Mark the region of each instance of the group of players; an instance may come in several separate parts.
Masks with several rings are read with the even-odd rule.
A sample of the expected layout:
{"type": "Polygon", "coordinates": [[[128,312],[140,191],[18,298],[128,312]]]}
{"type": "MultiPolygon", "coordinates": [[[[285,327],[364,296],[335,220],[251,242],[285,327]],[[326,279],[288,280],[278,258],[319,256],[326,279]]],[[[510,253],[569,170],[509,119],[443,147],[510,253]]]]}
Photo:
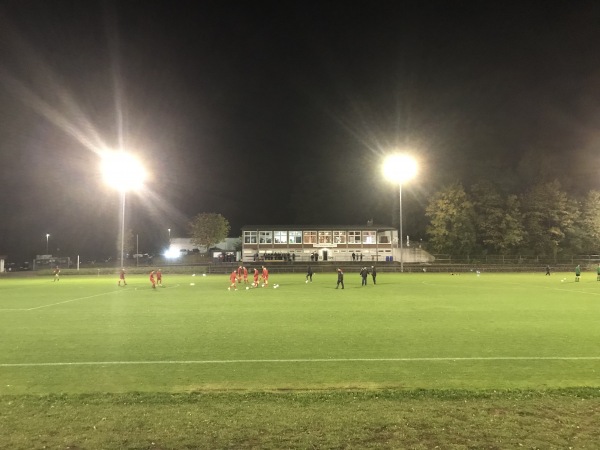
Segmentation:
{"type": "MultiPolygon", "coordinates": [[[[240,266],[233,270],[230,275],[230,285],[227,290],[237,290],[237,285],[242,283],[257,288],[260,282],[263,287],[268,287],[269,271],[263,264],[261,273],[255,266],[253,276],[253,282],[250,284],[248,280],[248,269],[244,266],[240,266]]],[[[152,289],[156,289],[156,286],[162,287],[162,272],[160,268],[155,271],[151,271],[149,275],[149,280],[152,286],[152,289]]],[[[373,265],[370,270],[366,266],[360,269],[360,274],[362,278],[362,285],[367,285],[367,275],[372,274],[373,284],[376,284],[376,269],[373,265]]],[[[119,273],[118,286],[126,286],[127,284],[125,277],[125,270],[123,267],[119,273]]],[[[313,270],[309,264],[307,271],[306,278],[306,283],[312,282],[313,270]]],[[[337,268],[338,276],[338,288],[340,283],[344,289],[343,278],[343,271],[337,268]]],[[[53,271],[55,282],[60,280],[60,269],[57,265],[53,271]]],[[[575,281],[579,281],[581,273],[579,264],[575,270],[575,281]]],[[[597,269],[597,281],[600,281],[600,263],[597,269]]],[[[546,266],[546,275],[550,275],[550,267],[546,266]]]]}
{"type": "Polygon", "coordinates": [[[253,287],[258,287],[259,283],[259,277],[262,287],[268,287],[269,271],[263,264],[261,272],[255,266],[253,276],[253,281],[250,285],[248,278],[248,269],[244,266],[240,265],[238,268],[233,270],[230,275],[230,285],[227,290],[237,290],[237,285],[242,283],[246,285],[253,287]]]}
{"type": "MultiPolygon", "coordinates": [[[[156,289],[156,286],[162,287],[162,272],[160,268],[155,271],[151,271],[149,276],[149,280],[152,286],[152,289],[156,289]]],[[[125,268],[121,268],[119,275],[118,286],[126,286],[127,284],[125,277],[125,268]]]]}

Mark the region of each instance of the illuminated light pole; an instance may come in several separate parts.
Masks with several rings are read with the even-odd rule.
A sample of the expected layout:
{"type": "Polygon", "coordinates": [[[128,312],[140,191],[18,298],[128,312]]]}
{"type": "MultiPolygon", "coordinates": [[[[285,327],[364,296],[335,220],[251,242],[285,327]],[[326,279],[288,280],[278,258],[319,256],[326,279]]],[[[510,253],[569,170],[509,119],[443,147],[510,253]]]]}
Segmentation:
{"type": "Polygon", "coordinates": [[[417,162],[411,157],[404,154],[396,154],[390,156],[385,160],[383,168],[384,176],[389,180],[398,184],[399,188],[399,238],[400,258],[401,272],[403,272],[403,228],[402,205],[402,184],[415,176],[417,172],[417,162]]]}
{"type": "Polygon", "coordinates": [[[106,183],[119,191],[120,195],[121,211],[120,232],[121,236],[120,249],[120,253],[121,267],[124,267],[125,223],[125,212],[126,192],[136,190],[141,188],[146,177],[146,171],[135,157],[130,154],[123,151],[111,151],[104,153],[102,161],[102,171],[106,183]]]}
{"type": "Polygon", "coordinates": [[[47,233],[46,236],[46,255],[48,255],[49,249],[49,240],[50,234],[47,233]]]}
{"type": "Polygon", "coordinates": [[[171,241],[171,230],[169,227],[168,231],[169,241],[169,245],[171,241]]]}

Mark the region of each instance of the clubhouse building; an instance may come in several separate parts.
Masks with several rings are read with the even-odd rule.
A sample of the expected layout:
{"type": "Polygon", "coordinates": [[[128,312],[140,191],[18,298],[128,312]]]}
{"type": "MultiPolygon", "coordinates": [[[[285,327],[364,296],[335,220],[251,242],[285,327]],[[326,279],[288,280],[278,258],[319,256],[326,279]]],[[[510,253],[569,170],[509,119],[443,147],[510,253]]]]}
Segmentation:
{"type": "MultiPolygon", "coordinates": [[[[400,257],[400,249],[398,245],[398,233],[396,229],[388,226],[375,226],[370,223],[366,225],[322,225],[318,226],[280,225],[249,225],[242,227],[242,261],[249,262],[263,260],[324,261],[363,261],[367,262],[398,261],[400,257]]],[[[408,262],[423,262],[431,260],[432,256],[419,248],[414,249],[408,241],[403,243],[403,261],[408,262]]]]}

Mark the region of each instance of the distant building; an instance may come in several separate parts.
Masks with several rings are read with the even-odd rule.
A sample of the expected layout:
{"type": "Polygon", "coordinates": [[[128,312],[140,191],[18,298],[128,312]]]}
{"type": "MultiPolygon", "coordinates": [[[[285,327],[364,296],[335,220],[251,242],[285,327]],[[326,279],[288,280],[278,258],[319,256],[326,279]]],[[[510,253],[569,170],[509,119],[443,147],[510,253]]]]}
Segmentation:
{"type": "Polygon", "coordinates": [[[214,258],[218,258],[227,254],[239,257],[240,256],[235,254],[239,252],[240,238],[226,238],[209,249],[204,246],[198,246],[192,243],[191,238],[171,238],[169,248],[167,252],[168,256],[172,258],[192,254],[198,254],[208,256],[214,258]]]}
{"type": "MultiPolygon", "coordinates": [[[[352,261],[354,256],[355,260],[369,262],[398,260],[400,255],[398,246],[397,229],[387,226],[375,226],[371,221],[366,225],[323,225],[319,226],[281,225],[247,225],[242,228],[242,261],[287,259],[290,255],[293,261],[298,261],[352,261]]],[[[403,256],[404,262],[421,262],[430,261],[433,257],[420,249],[412,249],[406,245],[403,256]]]]}
{"type": "Polygon", "coordinates": [[[34,270],[51,267],[59,266],[63,268],[67,268],[71,267],[71,262],[70,257],[61,257],[50,255],[36,255],[34,260],[33,265],[34,270]]]}

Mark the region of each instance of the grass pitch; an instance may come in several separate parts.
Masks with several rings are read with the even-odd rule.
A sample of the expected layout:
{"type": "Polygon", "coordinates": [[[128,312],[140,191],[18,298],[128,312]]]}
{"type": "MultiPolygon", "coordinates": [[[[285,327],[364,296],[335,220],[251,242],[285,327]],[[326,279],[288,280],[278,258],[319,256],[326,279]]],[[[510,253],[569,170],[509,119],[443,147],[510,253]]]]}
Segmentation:
{"type": "Polygon", "coordinates": [[[361,286],[359,274],[346,273],[344,290],[336,289],[336,274],[316,274],[308,285],[302,275],[271,275],[270,287],[228,291],[228,276],[164,275],[164,287],[152,290],[146,276],[129,277],[127,287],[117,287],[117,278],[65,276],[57,283],[50,278],[0,278],[0,395],[12,394],[165,392],[354,389],[532,389],[597,386],[600,378],[600,284],[591,273],[576,283],[572,274],[458,274],[379,274],[377,285],[361,286]]]}
{"type": "Polygon", "coordinates": [[[346,289],[335,289],[336,274],[316,274],[313,283],[305,283],[303,275],[271,275],[271,287],[228,291],[228,276],[165,275],[165,287],[152,290],[146,276],[129,277],[127,287],[118,287],[116,277],[65,276],[57,283],[48,278],[0,278],[0,448],[116,448],[139,449],[174,448],[423,448],[596,448],[600,438],[597,424],[600,419],[600,327],[600,283],[590,274],[575,284],[572,274],[460,274],[379,274],[377,286],[361,287],[358,274],[346,274],[346,289]]]}

